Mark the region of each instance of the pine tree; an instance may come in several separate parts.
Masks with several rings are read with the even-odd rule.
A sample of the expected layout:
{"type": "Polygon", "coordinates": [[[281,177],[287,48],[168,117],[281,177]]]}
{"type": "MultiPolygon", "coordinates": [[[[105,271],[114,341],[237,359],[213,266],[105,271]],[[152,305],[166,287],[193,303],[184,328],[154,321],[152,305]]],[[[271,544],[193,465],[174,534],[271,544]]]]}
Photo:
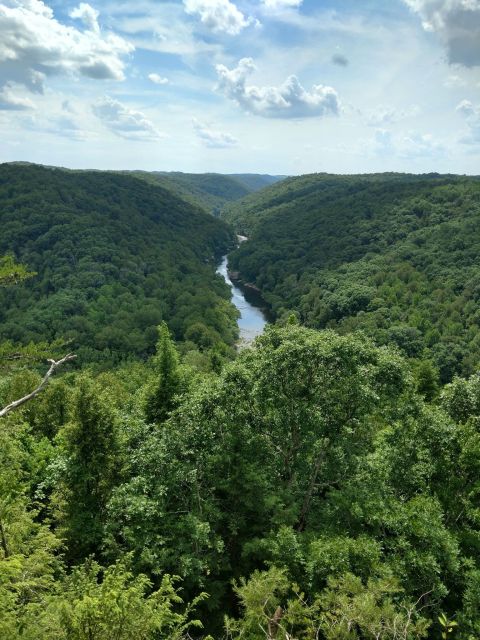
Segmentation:
{"type": "Polygon", "coordinates": [[[65,457],[65,465],[61,475],[57,500],[60,505],[60,521],[66,538],[71,560],[77,561],[97,552],[101,543],[106,515],[106,505],[117,480],[120,466],[117,419],[110,406],[107,398],[102,396],[101,391],[89,376],[85,375],[78,380],[74,400],[73,419],[60,433],[60,439],[65,457]]]}
{"type": "Polygon", "coordinates": [[[145,408],[145,413],[146,417],[149,422],[160,423],[165,421],[175,404],[175,396],[179,393],[181,386],[181,376],[180,376],[178,355],[173,341],[170,334],[167,324],[164,322],[158,327],[159,337],[157,344],[157,352],[154,358],[154,363],[157,376],[155,381],[148,393],[145,408]]]}

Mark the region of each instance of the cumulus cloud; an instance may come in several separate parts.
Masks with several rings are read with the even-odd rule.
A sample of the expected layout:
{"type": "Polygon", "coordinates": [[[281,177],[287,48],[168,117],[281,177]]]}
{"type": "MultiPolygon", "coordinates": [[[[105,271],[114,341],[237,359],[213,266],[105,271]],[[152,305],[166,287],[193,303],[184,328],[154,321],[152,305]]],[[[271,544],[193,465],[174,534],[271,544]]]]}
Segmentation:
{"type": "Polygon", "coordinates": [[[394,156],[406,159],[412,159],[428,157],[436,157],[443,156],[446,151],[445,147],[430,134],[421,134],[417,132],[412,132],[394,135],[389,131],[382,129],[378,129],[375,133],[374,142],[370,145],[376,155],[387,157],[394,156]]]}
{"type": "Polygon", "coordinates": [[[475,105],[471,102],[467,100],[463,100],[456,108],[457,111],[465,117],[467,126],[468,128],[464,135],[460,138],[460,142],[464,144],[475,145],[480,145],[480,105],[475,105]]]}
{"type": "Polygon", "coordinates": [[[165,85],[169,83],[169,79],[165,77],[163,77],[156,73],[150,73],[148,76],[149,80],[155,84],[160,85],[165,85]]]}
{"type": "Polygon", "coordinates": [[[453,64],[459,64],[469,67],[480,66],[480,0],[403,0],[420,17],[425,30],[438,33],[447,49],[448,61],[453,64]]]}
{"type": "Polygon", "coordinates": [[[91,78],[120,80],[124,79],[124,56],[133,50],[133,46],[113,33],[102,34],[98,25],[98,12],[86,3],[82,3],[69,14],[74,18],[81,20],[85,26],[84,30],[62,24],[54,16],[52,9],[40,0],[0,0],[0,86],[12,81],[22,84],[32,91],[42,92],[45,77],[57,74],[83,75],[91,78]]]}
{"type": "Polygon", "coordinates": [[[146,141],[157,140],[164,137],[155,127],[153,123],[140,111],[132,110],[113,98],[107,96],[93,104],[92,110],[94,114],[107,128],[118,136],[129,140],[146,141]]]}
{"type": "Polygon", "coordinates": [[[232,35],[237,35],[246,27],[251,23],[251,20],[245,17],[241,11],[229,0],[184,0],[184,7],[186,12],[190,15],[198,16],[202,24],[215,32],[223,32],[232,35]]]}
{"type": "Polygon", "coordinates": [[[193,121],[193,127],[197,136],[202,142],[206,146],[210,148],[228,148],[236,146],[238,144],[238,140],[230,134],[218,131],[213,129],[208,125],[200,122],[195,118],[193,121]]]}
{"type": "Polygon", "coordinates": [[[88,30],[89,30],[99,34],[100,30],[98,22],[99,12],[87,3],[82,2],[79,6],[73,9],[70,13],[70,17],[74,19],[78,19],[82,21],[88,30]]]}
{"type": "Polygon", "coordinates": [[[251,58],[242,58],[234,69],[229,69],[224,65],[216,65],[218,79],[217,90],[236,103],[248,112],[257,115],[270,118],[298,118],[317,117],[329,115],[338,115],[340,108],[337,92],[332,88],[322,85],[314,85],[311,91],[307,91],[300,83],[297,77],[293,75],[289,76],[283,84],[277,87],[260,87],[252,85],[247,85],[247,78],[254,72],[256,68],[251,58]]]}

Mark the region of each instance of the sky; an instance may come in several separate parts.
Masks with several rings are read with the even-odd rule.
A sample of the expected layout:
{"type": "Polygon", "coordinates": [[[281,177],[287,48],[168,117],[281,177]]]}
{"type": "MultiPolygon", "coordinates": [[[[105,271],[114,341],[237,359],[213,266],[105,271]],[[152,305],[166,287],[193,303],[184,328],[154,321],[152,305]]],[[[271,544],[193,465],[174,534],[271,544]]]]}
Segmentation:
{"type": "Polygon", "coordinates": [[[357,173],[389,171],[480,174],[480,0],[93,0],[89,3],[65,0],[0,0],[0,162],[20,160],[74,168],[168,170],[195,172],[295,174],[316,172],[357,173]]]}

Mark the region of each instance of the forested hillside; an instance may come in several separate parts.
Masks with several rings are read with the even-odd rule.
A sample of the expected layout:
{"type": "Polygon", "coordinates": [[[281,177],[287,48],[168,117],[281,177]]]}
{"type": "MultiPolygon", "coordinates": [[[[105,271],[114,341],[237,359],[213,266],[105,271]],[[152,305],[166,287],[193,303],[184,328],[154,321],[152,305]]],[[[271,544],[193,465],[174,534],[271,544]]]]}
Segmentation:
{"type": "Polygon", "coordinates": [[[257,285],[279,319],[295,311],[302,323],[315,328],[332,328],[342,333],[362,329],[382,344],[394,343],[409,357],[433,360],[444,383],[457,372],[467,375],[475,371],[480,361],[479,323],[480,269],[477,258],[480,251],[480,179],[454,176],[382,174],[369,176],[334,176],[320,174],[288,179],[226,208],[224,218],[250,237],[230,258],[231,269],[239,270],[244,279],[257,285]]]}
{"type": "Polygon", "coordinates": [[[226,203],[238,200],[249,194],[278,181],[280,177],[252,174],[239,174],[225,175],[213,173],[193,174],[178,172],[155,172],[135,171],[129,173],[150,183],[159,185],[171,191],[176,195],[193,204],[202,207],[209,212],[217,215],[226,203]]]}
{"type": "Polygon", "coordinates": [[[215,344],[232,345],[236,336],[235,313],[229,302],[229,291],[223,281],[215,275],[215,262],[232,246],[233,234],[226,225],[162,188],[150,185],[131,176],[100,172],[75,172],[30,165],[0,165],[0,256],[10,253],[38,274],[21,287],[0,291],[0,338],[18,343],[63,339],[80,355],[83,362],[113,363],[130,356],[145,356],[152,353],[156,338],[156,327],[163,320],[167,321],[177,340],[186,341],[186,348],[206,350],[215,344]]]}

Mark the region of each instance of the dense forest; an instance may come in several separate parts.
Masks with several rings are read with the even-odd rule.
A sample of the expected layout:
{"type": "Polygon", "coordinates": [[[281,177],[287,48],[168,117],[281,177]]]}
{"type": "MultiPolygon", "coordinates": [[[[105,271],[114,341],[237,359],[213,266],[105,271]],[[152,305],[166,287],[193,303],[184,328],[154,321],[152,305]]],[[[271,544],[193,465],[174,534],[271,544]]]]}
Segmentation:
{"type": "Polygon", "coordinates": [[[0,338],[18,343],[65,340],[84,362],[97,362],[106,366],[132,356],[143,357],[154,352],[157,325],[166,320],[176,339],[184,343],[183,349],[192,351],[229,350],[236,338],[236,315],[230,304],[228,287],[215,273],[216,261],[234,245],[234,234],[225,224],[158,186],[152,186],[131,176],[100,172],[74,172],[29,165],[5,165],[0,165],[0,255],[11,254],[38,274],[22,287],[0,291],[0,338]]]}
{"type": "Polygon", "coordinates": [[[336,176],[319,174],[288,179],[226,208],[222,216],[251,239],[231,256],[230,264],[243,278],[259,287],[278,319],[286,318],[294,311],[304,325],[316,328],[331,328],[341,333],[363,330],[380,344],[395,344],[407,357],[432,361],[443,382],[450,381],[455,374],[469,375],[476,371],[480,357],[479,325],[480,273],[478,258],[480,251],[480,179],[455,176],[383,174],[368,176],[336,176]]]}
{"type": "Polygon", "coordinates": [[[74,172],[32,166],[4,165],[0,167],[0,503],[0,639],[15,640],[361,640],[474,639],[480,637],[480,378],[474,335],[477,301],[475,295],[480,181],[452,176],[309,176],[284,180],[224,209],[234,228],[156,184],[115,172],[74,172]],[[231,253],[230,262],[261,288],[280,320],[247,348],[236,351],[236,315],[225,283],[214,273],[217,258],[234,247],[234,230],[249,232],[250,240],[231,253]],[[443,343],[454,358],[453,337],[463,357],[446,370],[436,348],[443,343]],[[371,293],[368,305],[358,303],[365,288],[371,293]],[[370,302],[383,295],[382,308],[370,302]]]}
{"type": "Polygon", "coordinates": [[[176,195],[185,200],[203,208],[217,216],[226,204],[240,199],[249,194],[257,191],[280,180],[283,176],[275,176],[256,174],[239,174],[225,175],[212,173],[200,174],[191,174],[179,172],[156,172],[134,171],[129,173],[152,184],[159,185],[171,191],[176,195]]]}

